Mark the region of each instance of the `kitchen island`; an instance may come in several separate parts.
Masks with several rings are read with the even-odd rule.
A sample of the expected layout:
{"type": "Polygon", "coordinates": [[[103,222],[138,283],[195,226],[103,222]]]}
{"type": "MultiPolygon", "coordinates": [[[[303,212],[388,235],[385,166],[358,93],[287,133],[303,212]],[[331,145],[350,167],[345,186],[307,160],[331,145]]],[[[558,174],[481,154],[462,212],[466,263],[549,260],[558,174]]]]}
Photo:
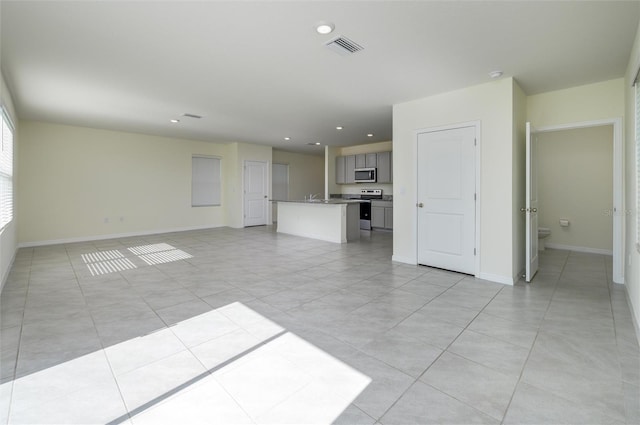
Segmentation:
{"type": "Polygon", "coordinates": [[[300,236],[338,243],[345,243],[360,239],[360,201],[340,199],[322,200],[313,199],[311,200],[289,201],[273,201],[278,202],[277,215],[277,232],[300,236]]]}

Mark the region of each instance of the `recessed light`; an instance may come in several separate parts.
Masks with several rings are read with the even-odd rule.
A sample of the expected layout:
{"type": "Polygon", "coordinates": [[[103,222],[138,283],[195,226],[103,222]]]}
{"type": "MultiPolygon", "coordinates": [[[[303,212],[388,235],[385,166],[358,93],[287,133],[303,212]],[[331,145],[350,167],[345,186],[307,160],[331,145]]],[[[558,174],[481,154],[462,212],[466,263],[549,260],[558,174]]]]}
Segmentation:
{"type": "Polygon", "coordinates": [[[373,133],[369,133],[368,132],[367,137],[372,137],[375,135],[373,133]]]}
{"type": "Polygon", "coordinates": [[[343,130],[343,127],[342,126],[338,126],[337,125],[336,130],[343,130]]]}
{"type": "Polygon", "coordinates": [[[285,142],[286,141],[290,141],[292,139],[289,137],[284,137],[285,142]]]}
{"type": "Polygon", "coordinates": [[[181,121],[177,119],[171,119],[170,122],[173,123],[178,123],[181,121]]]}
{"type": "Polygon", "coordinates": [[[318,142],[315,142],[317,143],[313,143],[318,146],[322,144],[318,142]]]}
{"type": "Polygon", "coordinates": [[[308,145],[313,146],[319,146],[322,144],[319,142],[311,142],[309,143],[308,144],[308,145]]]}
{"type": "Polygon", "coordinates": [[[323,21],[316,24],[316,31],[320,34],[325,35],[331,33],[334,29],[335,27],[333,23],[323,21]]]}
{"type": "Polygon", "coordinates": [[[503,72],[499,70],[495,70],[490,72],[489,73],[490,78],[495,79],[501,77],[503,74],[503,72]]]}

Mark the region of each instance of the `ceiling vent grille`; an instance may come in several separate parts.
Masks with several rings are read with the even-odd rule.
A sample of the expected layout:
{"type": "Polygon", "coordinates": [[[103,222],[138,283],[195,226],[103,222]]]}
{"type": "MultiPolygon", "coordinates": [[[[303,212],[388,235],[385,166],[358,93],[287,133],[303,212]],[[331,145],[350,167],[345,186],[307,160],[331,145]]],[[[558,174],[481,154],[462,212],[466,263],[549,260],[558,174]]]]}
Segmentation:
{"type": "Polygon", "coordinates": [[[352,41],[343,36],[339,36],[331,40],[325,44],[326,47],[335,52],[339,54],[344,56],[349,55],[355,53],[364,49],[363,47],[352,41]]]}
{"type": "Polygon", "coordinates": [[[197,119],[201,119],[202,117],[202,116],[194,114],[189,113],[185,113],[181,116],[197,119]]]}

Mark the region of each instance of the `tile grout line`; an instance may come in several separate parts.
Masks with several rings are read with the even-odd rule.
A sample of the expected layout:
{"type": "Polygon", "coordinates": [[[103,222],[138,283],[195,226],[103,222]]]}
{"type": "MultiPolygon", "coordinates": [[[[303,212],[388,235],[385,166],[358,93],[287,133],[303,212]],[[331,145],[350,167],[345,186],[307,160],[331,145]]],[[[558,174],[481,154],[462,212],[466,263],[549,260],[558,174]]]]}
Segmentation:
{"type": "MultiPolygon", "coordinates": [[[[488,416],[493,418],[494,417],[480,410],[453,396],[427,383],[420,380],[424,375],[442,356],[448,349],[482,312],[498,295],[505,288],[500,288],[496,293],[462,330],[441,352],[431,363],[403,392],[383,413],[378,419],[379,420],[391,410],[417,382],[420,382],[431,387],[445,395],[454,399],[467,406],[488,416]]],[[[465,276],[425,304],[423,307],[430,303],[441,296],[466,278],[465,276]]],[[[464,358],[477,364],[480,363],[464,358]]],[[[390,366],[396,368],[394,366],[388,365],[390,366]]]]}
{"type": "MultiPolygon", "coordinates": [[[[500,423],[503,425],[514,398],[516,392],[518,387],[522,381],[522,377],[525,369],[529,360],[534,347],[537,340],[544,320],[549,310],[560,280],[564,272],[569,256],[568,254],[565,259],[561,270],[555,282],[553,291],[549,299],[546,310],[539,323],[536,331],[536,335],[529,349],[529,351],[520,371],[517,381],[505,410],[504,414],[500,423]]],[[[527,285],[531,285],[531,283],[527,283],[527,285]]]]}
{"type": "MultiPolygon", "coordinates": [[[[20,349],[22,341],[22,336],[24,324],[24,318],[26,311],[26,307],[29,293],[30,289],[32,268],[33,266],[33,258],[34,250],[35,249],[31,248],[31,253],[29,265],[29,269],[27,283],[27,287],[25,293],[25,297],[24,304],[22,310],[22,316],[20,324],[20,329],[18,341],[17,345],[16,350],[15,364],[13,370],[13,375],[11,379],[11,391],[9,399],[9,404],[7,414],[7,424],[10,424],[11,415],[13,408],[13,400],[15,385],[15,381],[17,377],[18,364],[20,356],[20,349]]],[[[13,263],[10,267],[13,268],[13,263]]]]}

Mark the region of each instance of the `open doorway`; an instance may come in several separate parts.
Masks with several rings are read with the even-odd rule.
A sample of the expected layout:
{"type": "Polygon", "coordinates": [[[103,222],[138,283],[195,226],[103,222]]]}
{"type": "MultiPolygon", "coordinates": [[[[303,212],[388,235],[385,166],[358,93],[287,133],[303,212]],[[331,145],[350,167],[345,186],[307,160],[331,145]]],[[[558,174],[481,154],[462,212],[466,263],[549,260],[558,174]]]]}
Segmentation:
{"type": "Polygon", "coordinates": [[[538,222],[540,234],[544,235],[539,244],[539,249],[551,248],[608,255],[613,255],[613,125],[545,132],[537,135],[538,174],[538,222]]]}
{"type": "Polygon", "coordinates": [[[621,118],[543,128],[536,130],[536,148],[538,179],[540,206],[539,226],[550,231],[550,235],[539,241],[549,247],[584,252],[613,255],[613,282],[623,283],[623,272],[622,189],[622,155],[621,118]]]}

